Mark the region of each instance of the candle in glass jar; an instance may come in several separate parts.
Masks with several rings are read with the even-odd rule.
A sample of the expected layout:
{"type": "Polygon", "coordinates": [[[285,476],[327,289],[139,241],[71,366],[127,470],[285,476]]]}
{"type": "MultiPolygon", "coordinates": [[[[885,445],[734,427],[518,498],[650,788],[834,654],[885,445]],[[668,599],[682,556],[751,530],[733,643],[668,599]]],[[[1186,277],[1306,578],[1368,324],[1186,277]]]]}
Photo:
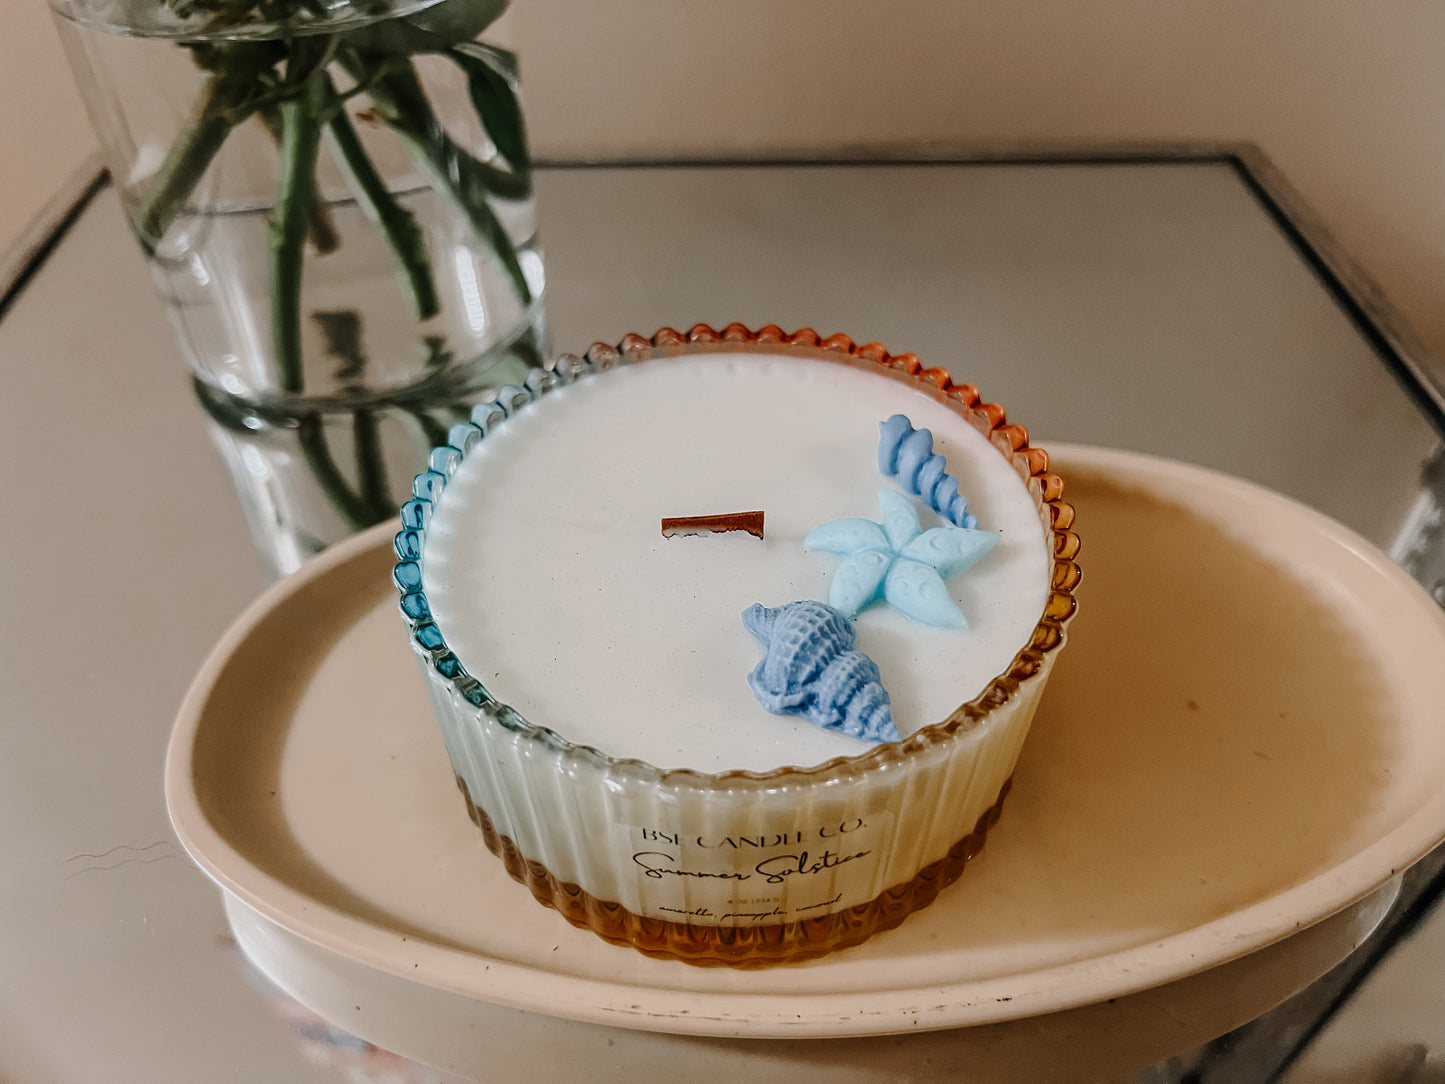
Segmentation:
{"type": "MultiPolygon", "coordinates": [[[[856,616],[857,647],[877,663],[902,735],[946,718],[1001,673],[1030,638],[1048,597],[1051,559],[1039,509],[1011,464],[973,426],[919,383],[811,357],[741,353],[675,357],[621,367],[551,392],[510,417],[469,452],[448,484],[428,527],[423,584],[439,629],[467,671],[531,722],[614,757],[638,758],[656,766],[713,772],[811,765],[867,751],[868,743],[759,706],[746,680],[763,651],[740,621],[749,604],[775,606],[797,599],[827,600],[839,557],[806,549],[802,541],[820,524],[847,516],[880,521],[879,490],[902,488],[878,469],[879,422],[897,413],[928,430],[982,529],[1000,533],[997,546],[945,585],[969,624],[965,629],[928,627],[878,601],[856,616]],[[764,512],[764,538],[741,531],[663,536],[660,520],[745,510],[764,512]]],[[[924,531],[946,521],[911,496],[924,531]]]]}

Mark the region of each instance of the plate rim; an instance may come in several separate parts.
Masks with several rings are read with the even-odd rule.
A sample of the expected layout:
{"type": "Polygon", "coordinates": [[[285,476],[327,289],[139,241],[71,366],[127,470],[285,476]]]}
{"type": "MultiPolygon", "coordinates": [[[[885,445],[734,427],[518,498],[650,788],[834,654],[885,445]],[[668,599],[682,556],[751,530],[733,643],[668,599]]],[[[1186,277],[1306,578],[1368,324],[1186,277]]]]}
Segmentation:
{"type": "MultiPolygon", "coordinates": [[[[185,695],[168,744],[164,772],[166,804],[174,831],[194,862],[224,891],[303,939],[387,973],[489,1003],[605,1025],[690,1035],[813,1038],[892,1034],[993,1023],[1054,1012],[1162,985],[1262,949],[1363,899],[1445,840],[1445,790],[1357,853],[1306,880],[1209,921],[1155,940],[1053,966],[945,984],[871,990],[866,1011],[853,992],[791,994],[688,990],[588,977],[409,938],[305,894],[250,862],[208,821],[194,786],[191,757],[210,693],[234,653],[262,621],[304,586],[390,542],[400,525],[395,519],[336,544],[260,595],[238,616],[213,648],[185,695]],[[404,944],[404,964],[395,951],[404,944]]],[[[1445,613],[1409,575],[1360,534],[1294,499],[1256,483],[1201,466],[1139,452],[1060,442],[1046,444],[1062,464],[1117,474],[1126,481],[1161,474],[1270,503],[1343,547],[1431,613],[1445,645],[1445,613]]]]}

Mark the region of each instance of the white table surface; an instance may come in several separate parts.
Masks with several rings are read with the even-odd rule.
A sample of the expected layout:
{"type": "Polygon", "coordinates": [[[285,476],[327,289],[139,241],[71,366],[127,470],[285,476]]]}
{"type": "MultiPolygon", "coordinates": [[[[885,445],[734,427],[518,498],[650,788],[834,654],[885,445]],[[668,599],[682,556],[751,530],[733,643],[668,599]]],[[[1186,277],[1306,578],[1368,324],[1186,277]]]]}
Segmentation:
{"type": "MultiPolygon", "coordinates": [[[[539,180],[553,342],[558,350],[698,320],[838,329],[954,368],[1043,437],[1148,451],[1232,471],[1305,500],[1389,548],[1418,498],[1420,465],[1440,439],[1382,365],[1381,357],[1226,161],[1100,164],[545,170],[539,180]]],[[[225,626],[265,584],[228,479],[209,445],[178,353],[110,191],[89,206],[0,321],[0,363],[12,380],[0,403],[0,491],[6,499],[3,585],[8,604],[0,671],[7,706],[0,747],[0,1081],[340,1081],[341,1068],[316,1062],[239,965],[218,892],[172,841],[159,776],[172,717],[190,679],[225,626]]],[[[943,1069],[913,1036],[850,1055],[847,1043],[800,1046],[649,1037],[480,1008],[475,1032],[444,1053],[459,1073],[506,1081],[529,1046],[548,1051],[547,1066],[588,1079],[626,1079],[650,1065],[663,1079],[807,1079],[831,1063],[835,1079],[929,1078],[943,1069]]],[[[1283,945],[1252,974],[1247,961],[1200,993],[1028,1022],[1026,1030],[934,1038],[955,1051],[1030,1040],[1057,1072],[1086,1034],[1115,1054],[1096,1074],[1116,1078],[1201,1040],[1270,986],[1261,973],[1305,981],[1278,961],[1314,951],[1321,971],[1370,925],[1369,906],[1341,918],[1328,949],[1283,945]]],[[[371,978],[308,956],[305,944],[290,949],[322,986],[363,987],[371,978]]],[[[400,1011],[356,1030],[407,1043],[400,1011]]],[[[1003,1064],[978,1079],[1014,1079],[1003,1064]]]]}

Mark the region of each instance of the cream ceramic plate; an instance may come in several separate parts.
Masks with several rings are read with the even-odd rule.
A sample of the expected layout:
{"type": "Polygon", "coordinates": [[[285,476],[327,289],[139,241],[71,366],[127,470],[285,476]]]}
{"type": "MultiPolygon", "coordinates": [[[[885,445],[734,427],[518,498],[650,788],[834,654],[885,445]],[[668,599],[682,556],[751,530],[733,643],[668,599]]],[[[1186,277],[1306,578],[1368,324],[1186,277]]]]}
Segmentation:
{"type": "Polygon", "coordinates": [[[810,964],[747,973],[651,960],[570,927],[507,877],[463,812],[389,584],[391,528],[381,527],[326,553],[256,602],[218,645],[183,705],[167,758],[166,793],[175,830],[194,858],[225,890],[286,931],[381,971],[474,999],[617,1026],[697,1034],[806,1037],[875,1034],[986,1023],[1085,1005],[1190,975],[1263,947],[1360,899],[1445,838],[1445,727],[1445,617],[1419,587],[1359,537],[1301,506],[1233,478],[1140,455],[1075,447],[1055,451],[1084,538],[1080,611],[1023,755],[1003,818],[959,883],[898,929],[810,964]]]}

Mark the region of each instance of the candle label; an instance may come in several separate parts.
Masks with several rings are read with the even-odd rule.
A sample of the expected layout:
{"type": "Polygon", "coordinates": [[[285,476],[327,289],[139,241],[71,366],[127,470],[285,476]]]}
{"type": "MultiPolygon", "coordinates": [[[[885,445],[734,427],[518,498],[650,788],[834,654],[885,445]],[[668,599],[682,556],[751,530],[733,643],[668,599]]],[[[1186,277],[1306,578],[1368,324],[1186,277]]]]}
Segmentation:
{"type": "Polygon", "coordinates": [[[833,913],[871,900],[889,886],[878,882],[887,855],[884,848],[892,836],[893,813],[880,811],[831,823],[698,834],[662,826],[622,825],[617,828],[616,842],[626,847],[636,873],[637,913],[645,916],[704,925],[735,926],[775,925],[833,913]]]}

